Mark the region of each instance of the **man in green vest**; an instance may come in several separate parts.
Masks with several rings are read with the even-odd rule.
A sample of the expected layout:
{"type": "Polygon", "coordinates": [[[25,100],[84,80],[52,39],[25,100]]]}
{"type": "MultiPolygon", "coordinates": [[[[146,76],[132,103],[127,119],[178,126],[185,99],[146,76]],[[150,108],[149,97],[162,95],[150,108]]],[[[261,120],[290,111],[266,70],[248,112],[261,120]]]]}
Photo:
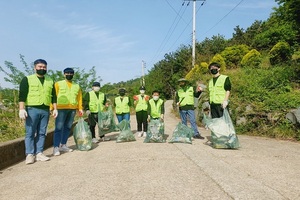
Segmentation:
{"type": "Polygon", "coordinates": [[[25,142],[26,164],[31,164],[35,161],[47,161],[51,159],[43,154],[45,138],[49,119],[50,109],[51,102],[53,109],[52,114],[55,119],[58,115],[57,106],[57,99],[53,81],[50,77],[46,75],[47,71],[47,63],[44,59],[39,59],[34,62],[34,68],[35,74],[25,77],[21,81],[19,89],[19,117],[23,120],[25,120],[25,127],[26,131],[25,136],[25,142]]]}
{"type": "Polygon", "coordinates": [[[142,137],[142,136],[146,137],[148,124],[147,117],[148,119],[148,111],[147,113],[148,107],[148,102],[150,98],[149,96],[145,94],[146,88],[143,86],[142,86],[138,89],[140,89],[140,94],[134,96],[134,103],[136,114],[137,125],[138,137],[142,137]]]}
{"type": "Polygon", "coordinates": [[[118,120],[119,124],[122,120],[126,119],[128,121],[130,121],[130,107],[132,107],[132,100],[127,96],[126,95],[126,91],[124,88],[120,88],[119,91],[119,96],[117,96],[114,100],[114,104],[116,116],[118,120]]]}
{"type": "Polygon", "coordinates": [[[209,91],[210,105],[211,117],[214,118],[219,118],[223,116],[223,112],[226,107],[227,107],[231,89],[231,83],[229,77],[225,75],[221,75],[220,72],[220,64],[214,62],[209,65],[209,69],[213,77],[209,82],[209,91]]]}
{"type": "Polygon", "coordinates": [[[160,100],[160,95],[159,91],[155,90],[152,93],[152,99],[149,100],[148,105],[148,121],[150,121],[152,119],[160,119],[162,122],[164,119],[164,113],[165,111],[164,106],[164,102],[161,98],[160,100]]]}
{"type": "Polygon", "coordinates": [[[179,111],[182,123],[187,126],[187,117],[189,118],[194,134],[193,138],[198,139],[203,139],[205,138],[200,135],[196,122],[194,108],[194,97],[198,98],[200,96],[201,92],[201,88],[199,87],[192,87],[186,79],[182,78],[178,80],[179,84],[179,88],[176,93],[176,103],[179,107],[179,111]]]}
{"type": "MultiPolygon", "coordinates": [[[[95,129],[96,125],[98,122],[98,112],[102,112],[105,106],[107,107],[107,98],[105,94],[101,92],[100,91],[100,83],[95,81],[92,85],[92,91],[88,92],[85,96],[83,101],[84,103],[84,109],[86,110],[86,114],[88,117],[88,121],[90,130],[92,134],[92,141],[93,143],[97,143],[100,141],[96,138],[95,133],[95,129]]],[[[103,134],[100,138],[104,141],[109,139],[110,138],[105,138],[103,134]]]]}

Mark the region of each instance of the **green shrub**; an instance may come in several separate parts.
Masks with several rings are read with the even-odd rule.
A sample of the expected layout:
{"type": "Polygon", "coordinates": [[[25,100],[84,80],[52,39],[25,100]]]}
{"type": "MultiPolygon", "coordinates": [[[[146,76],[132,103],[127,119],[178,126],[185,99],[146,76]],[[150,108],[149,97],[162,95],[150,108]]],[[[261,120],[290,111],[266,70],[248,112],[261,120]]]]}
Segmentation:
{"type": "Polygon", "coordinates": [[[269,57],[271,65],[276,65],[280,64],[285,63],[291,60],[292,56],[292,52],[290,46],[287,42],[278,42],[277,44],[273,46],[269,53],[269,57]]]}
{"type": "Polygon", "coordinates": [[[249,51],[249,47],[246,45],[236,45],[229,47],[225,48],[225,50],[221,52],[221,56],[225,59],[226,65],[226,66],[228,69],[233,68],[237,68],[239,65],[241,61],[245,54],[246,55],[249,51]]]}
{"type": "Polygon", "coordinates": [[[253,49],[247,53],[242,59],[241,63],[241,67],[253,67],[251,68],[259,67],[260,63],[261,65],[262,59],[262,55],[255,49],[253,49]]]}

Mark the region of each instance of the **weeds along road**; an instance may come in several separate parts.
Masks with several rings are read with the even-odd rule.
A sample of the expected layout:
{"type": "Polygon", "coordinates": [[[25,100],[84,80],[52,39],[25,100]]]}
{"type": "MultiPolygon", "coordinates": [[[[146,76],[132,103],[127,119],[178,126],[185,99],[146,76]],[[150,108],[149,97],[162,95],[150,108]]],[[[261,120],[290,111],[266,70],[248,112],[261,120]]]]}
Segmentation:
{"type": "MultiPolygon", "coordinates": [[[[116,143],[115,138],[118,133],[109,133],[110,141],[101,142],[88,152],[75,150],[74,152],[66,153],[56,157],[52,157],[52,148],[45,150],[45,154],[51,156],[51,160],[47,162],[37,162],[31,165],[26,165],[23,161],[0,172],[0,200],[23,199],[45,199],[49,200],[56,199],[84,200],[93,199],[185,199],[284,199],[300,199],[300,143],[256,137],[239,136],[241,146],[240,150],[228,150],[214,149],[207,144],[207,140],[194,140],[192,145],[188,144],[152,143],[143,143],[143,139],[136,136],[137,142],[116,143]]],[[[166,101],[165,132],[170,138],[179,120],[171,112],[171,101],[166,101]]],[[[135,116],[131,116],[131,126],[134,133],[136,132],[136,123],[135,116]]],[[[202,128],[199,128],[203,136],[209,136],[210,132],[202,128]]],[[[71,148],[76,149],[73,139],[71,136],[68,142],[71,148]]]]}

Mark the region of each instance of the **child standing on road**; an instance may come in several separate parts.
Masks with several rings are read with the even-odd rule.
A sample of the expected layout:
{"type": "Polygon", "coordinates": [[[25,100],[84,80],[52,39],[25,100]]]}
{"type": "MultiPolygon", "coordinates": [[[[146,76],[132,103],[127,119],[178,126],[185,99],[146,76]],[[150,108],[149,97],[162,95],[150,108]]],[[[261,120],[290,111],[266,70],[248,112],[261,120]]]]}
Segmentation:
{"type": "Polygon", "coordinates": [[[149,96],[145,94],[146,88],[143,86],[142,86],[138,89],[140,89],[140,94],[134,96],[134,104],[136,112],[137,128],[138,133],[138,137],[142,137],[142,136],[146,137],[147,132],[147,128],[148,124],[147,119],[148,115],[147,111],[148,107],[149,96]]]}

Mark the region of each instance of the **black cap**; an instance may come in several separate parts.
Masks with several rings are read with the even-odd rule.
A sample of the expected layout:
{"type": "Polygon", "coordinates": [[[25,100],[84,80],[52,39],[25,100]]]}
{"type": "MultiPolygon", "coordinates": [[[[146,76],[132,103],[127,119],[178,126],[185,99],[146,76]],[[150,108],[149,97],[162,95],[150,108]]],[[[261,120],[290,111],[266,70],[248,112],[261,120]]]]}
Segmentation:
{"type": "Polygon", "coordinates": [[[99,82],[95,82],[91,85],[93,86],[97,86],[100,87],[100,83],[99,82]]]}
{"type": "Polygon", "coordinates": [[[142,86],[138,89],[141,90],[146,90],[145,86],[142,86]]]}
{"type": "Polygon", "coordinates": [[[126,92],[125,88],[120,88],[119,90],[119,94],[120,92],[124,92],[125,93],[126,92]]]}
{"type": "Polygon", "coordinates": [[[63,70],[64,74],[67,73],[74,74],[74,70],[71,68],[66,68],[63,70]]]}

